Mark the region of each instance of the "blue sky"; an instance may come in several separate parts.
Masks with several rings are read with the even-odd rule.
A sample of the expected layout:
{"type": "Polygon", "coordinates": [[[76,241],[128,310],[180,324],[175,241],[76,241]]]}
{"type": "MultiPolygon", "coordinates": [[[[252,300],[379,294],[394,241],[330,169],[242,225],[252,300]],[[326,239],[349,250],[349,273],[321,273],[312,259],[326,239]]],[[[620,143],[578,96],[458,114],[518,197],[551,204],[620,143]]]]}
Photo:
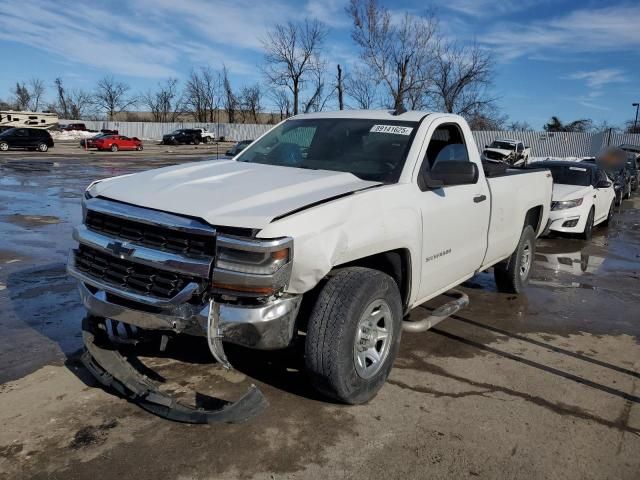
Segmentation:
{"type": "MultiPolygon", "coordinates": [[[[60,75],[68,88],[92,89],[97,80],[106,73],[129,83],[134,91],[145,91],[169,76],[184,80],[192,68],[207,64],[218,69],[224,61],[237,87],[263,80],[259,69],[262,59],[260,39],[273,23],[314,17],[326,23],[329,33],[326,43],[326,57],[349,68],[358,62],[357,52],[350,38],[350,22],[344,11],[347,0],[142,0],[100,1],[0,0],[0,47],[4,56],[0,78],[0,98],[9,99],[15,82],[37,77],[46,81],[49,97],[53,95],[53,79],[60,75]]],[[[398,0],[381,2],[394,12],[422,13],[428,8],[433,8],[440,19],[443,34],[464,42],[476,42],[494,53],[496,75],[493,90],[502,112],[514,120],[525,120],[538,129],[554,113],[566,121],[586,117],[621,125],[636,114],[630,103],[640,101],[640,2],[537,0],[454,0],[427,2],[419,0],[398,0]]]]}

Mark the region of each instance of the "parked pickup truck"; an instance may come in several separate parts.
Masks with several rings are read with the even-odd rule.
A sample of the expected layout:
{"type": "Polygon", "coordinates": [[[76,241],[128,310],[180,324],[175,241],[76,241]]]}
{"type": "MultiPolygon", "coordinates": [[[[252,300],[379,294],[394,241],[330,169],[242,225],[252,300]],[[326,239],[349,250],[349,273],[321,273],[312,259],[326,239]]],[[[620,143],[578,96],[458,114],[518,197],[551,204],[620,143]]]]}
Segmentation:
{"type": "Polygon", "coordinates": [[[342,402],[357,404],[370,400],[384,384],[397,354],[403,328],[412,322],[403,319],[413,308],[457,286],[480,271],[493,267],[498,291],[518,293],[526,286],[532,269],[536,239],[548,223],[553,178],[546,169],[483,168],[469,125],[457,115],[424,112],[344,111],[293,116],[263,135],[234,159],[184,164],[93,182],[84,193],[84,222],[73,231],[78,244],[69,257],[68,272],[79,280],[81,299],[93,318],[108,318],[168,336],[184,333],[206,336],[213,355],[227,365],[223,342],[267,350],[285,349],[295,340],[304,342],[306,367],[313,384],[323,393],[342,402]]]}
{"type": "Polygon", "coordinates": [[[485,145],[481,158],[484,161],[499,161],[508,163],[510,165],[527,165],[530,157],[530,148],[524,145],[522,141],[511,139],[496,139],[489,145],[485,145]]]}
{"type": "Polygon", "coordinates": [[[200,135],[203,143],[211,143],[215,142],[216,138],[214,133],[209,131],[207,128],[206,128],[199,127],[194,129],[200,131],[200,135]]]}

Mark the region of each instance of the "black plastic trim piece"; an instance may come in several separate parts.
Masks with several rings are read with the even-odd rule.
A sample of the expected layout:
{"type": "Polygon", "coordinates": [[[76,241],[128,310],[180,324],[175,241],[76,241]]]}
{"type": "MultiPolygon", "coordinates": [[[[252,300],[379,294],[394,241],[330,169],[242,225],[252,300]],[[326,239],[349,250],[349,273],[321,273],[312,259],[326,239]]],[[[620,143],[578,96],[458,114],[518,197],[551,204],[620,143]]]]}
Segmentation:
{"type": "Polygon", "coordinates": [[[83,339],[86,349],[81,358],[83,364],[101,384],[115,390],[124,397],[146,410],[163,418],[179,422],[199,424],[218,423],[240,423],[258,415],[268,406],[268,402],[255,384],[238,400],[234,402],[219,400],[220,408],[213,410],[193,407],[180,403],[174,398],[159,390],[151,380],[137,371],[110,343],[104,346],[108,341],[104,319],[88,316],[82,321],[83,339]]]}

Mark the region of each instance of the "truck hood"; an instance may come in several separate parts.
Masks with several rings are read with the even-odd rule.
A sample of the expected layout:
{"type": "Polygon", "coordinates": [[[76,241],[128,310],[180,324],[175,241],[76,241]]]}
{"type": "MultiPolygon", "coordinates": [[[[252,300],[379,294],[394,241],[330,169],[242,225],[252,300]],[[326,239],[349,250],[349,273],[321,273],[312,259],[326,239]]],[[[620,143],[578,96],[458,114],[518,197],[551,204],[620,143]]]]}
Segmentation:
{"type": "Polygon", "coordinates": [[[485,147],[484,152],[493,152],[498,153],[506,157],[510,155],[514,152],[511,150],[500,149],[494,148],[486,148],[485,147]]]}
{"type": "Polygon", "coordinates": [[[261,229],[277,217],[318,202],[380,184],[380,182],[364,181],[350,173],[303,169],[239,162],[231,160],[214,160],[167,167],[110,179],[98,183],[92,191],[93,195],[163,211],[200,218],[213,225],[261,229]]]}
{"type": "Polygon", "coordinates": [[[564,184],[554,184],[553,189],[552,200],[555,201],[571,200],[583,197],[589,193],[593,188],[590,186],[580,186],[564,184]]]}

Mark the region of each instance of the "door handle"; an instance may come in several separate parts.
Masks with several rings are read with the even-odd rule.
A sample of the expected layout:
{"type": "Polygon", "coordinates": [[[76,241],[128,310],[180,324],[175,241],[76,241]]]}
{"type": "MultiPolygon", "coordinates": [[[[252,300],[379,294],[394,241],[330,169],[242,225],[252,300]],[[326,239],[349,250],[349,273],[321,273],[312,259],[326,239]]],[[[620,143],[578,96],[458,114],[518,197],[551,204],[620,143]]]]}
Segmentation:
{"type": "Polygon", "coordinates": [[[482,194],[483,195],[476,195],[473,200],[474,200],[475,203],[479,203],[485,201],[487,198],[487,196],[482,194]]]}

